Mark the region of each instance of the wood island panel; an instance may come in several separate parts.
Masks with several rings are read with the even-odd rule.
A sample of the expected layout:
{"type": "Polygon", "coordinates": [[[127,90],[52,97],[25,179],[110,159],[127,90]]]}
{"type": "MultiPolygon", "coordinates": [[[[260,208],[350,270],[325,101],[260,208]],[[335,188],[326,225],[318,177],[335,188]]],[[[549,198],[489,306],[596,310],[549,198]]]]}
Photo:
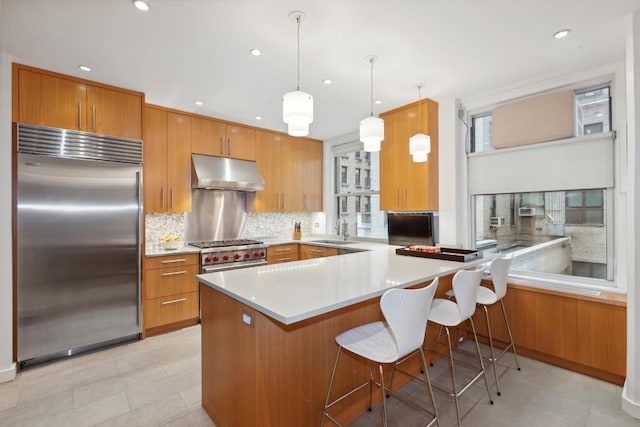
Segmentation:
{"type": "MultiPolygon", "coordinates": [[[[248,306],[201,283],[202,359],[202,406],[218,427],[247,426],[319,426],[337,348],[334,337],[346,330],[366,323],[383,319],[379,306],[379,297],[290,325],[284,325],[248,306]],[[248,326],[242,322],[244,312],[253,318],[253,326],[248,326]]],[[[336,396],[365,381],[369,372],[369,362],[343,351],[334,383],[332,396],[336,396]]],[[[368,392],[361,391],[334,406],[333,414],[345,425],[367,411],[368,392]]],[[[419,373],[419,358],[415,357],[402,366],[404,370],[419,373]]],[[[452,276],[442,277],[437,294],[442,295],[450,286],[452,276]]],[[[394,390],[408,381],[408,377],[397,374],[394,380],[394,390]]],[[[429,341],[435,337],[437,329],[432,327],[428,329],[429,341]]],[[[379,400],[379,393],[373,391],[374,406],[379,400]]],[[[384,372],[388,381],[391,369],[384,372]]],[[[333,425],[327,419],[325,425],[333,425]]]]}

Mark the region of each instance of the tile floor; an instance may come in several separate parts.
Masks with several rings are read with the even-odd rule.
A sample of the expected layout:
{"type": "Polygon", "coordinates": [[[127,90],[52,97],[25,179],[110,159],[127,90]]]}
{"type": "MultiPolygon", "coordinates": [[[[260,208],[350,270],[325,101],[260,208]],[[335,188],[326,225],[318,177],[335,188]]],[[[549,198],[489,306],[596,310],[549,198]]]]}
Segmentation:
{"type": "MultiPolygon", "coordinates": [[[[201,408],[200,365],[200,327],[196,326],[171,333],[80,356],[30,368],[18,374],[16,381],[0,384],[0,426],[74,426],[215,426],[201,408]]],[[[546,426],[569,426],[608,427],[640,426],[640,421],[627,416],[620,408],[620,387],[525,358],[520,356],[521,372],[515,371],[511,355],[504,355],[498,366],[502,396],[494,396],[495,405],[489,405],[484,383],[476,383],[461,398],[464,426],[546,426]]],[[[392,398],[388,403],[389,425],[407,427],[422,425],[420,416],[392,398]]],[[[435,392],[442,426],[455,426],[455,411],[452,400],[441,393],[435,392]]],[[[448,365],[443,360],[429,370],[434,384],[448,385],[448,365]]],[[[353,423],[353,427],[380,426],[378,407],[367,413],[353,423]]],[[[424,390],[416,383],[410,383],[403,388],[403,393],[410,395],[424,390]]],[[[492,371],[489,371],[489,383],[493,387],[492,371]]]]}

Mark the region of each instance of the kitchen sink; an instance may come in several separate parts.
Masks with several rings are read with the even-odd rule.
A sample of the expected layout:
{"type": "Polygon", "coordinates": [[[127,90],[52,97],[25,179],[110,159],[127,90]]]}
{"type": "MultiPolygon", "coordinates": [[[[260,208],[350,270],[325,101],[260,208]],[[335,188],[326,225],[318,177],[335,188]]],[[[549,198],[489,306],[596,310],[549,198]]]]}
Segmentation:
{"type": "Polygon", "coordinates": [[[334,240],[313,240],[315,241],[310,241],[310,243],[318,243],[334,245],[343,245],[357,243],[354,241],[334,240]]]}

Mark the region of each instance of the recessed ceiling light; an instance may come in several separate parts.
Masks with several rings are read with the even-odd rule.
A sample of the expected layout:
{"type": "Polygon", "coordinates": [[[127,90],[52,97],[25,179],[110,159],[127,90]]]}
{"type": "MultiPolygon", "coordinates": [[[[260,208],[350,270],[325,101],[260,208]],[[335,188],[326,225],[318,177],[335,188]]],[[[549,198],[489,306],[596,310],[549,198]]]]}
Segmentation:
{"type": "Polygon", "coordinates": [[[569,34],[570,30],[568,29],[564,29],[559,31],[558,31],[552,36],[556,39],[561,39],[565,37],[569,34]]]}
{"type": "Polygon", "coordinates": [[[201,101],[197,100],[193,102],[195,103],[194,104],[198,106],[202,106],[204,103],[201,101]]]}
{"type": "Polygon", "coordinates": [[[382,100],[378,99],[374,101],[374,104],[378,105],[382,103],[382,100]]]}
{"type": "Polygon", "coordinates": [[[332,83],[333,82],[329,79],[324,79],[323,82],[325,85],[331,85],[332,83]]]}
{"type": "Polygon", "coordinates": [[[250,50],[251,55],[255,56],[259,56],[263,53],[258,49],[255,49],[255,48],[250,50]]]}
{"type": "Polygon", "coordinates": [[[262,116],[256,116],[255,119],[258,120],[262,120],[262,116]]]}
{"type": "Polygon", "coordinates": [[[138,9],[142,11],[148,11],[150,8],[149,4],[146,1],[142,0],[133,0],[132,2],[134,6],[138,9]]]}
{"type": "Polygon", "coordinates": [[[88,72],[92,71],[91,67],[90,67],[86,65],[79,65],[78,68],[83,71],[88,72]]]}

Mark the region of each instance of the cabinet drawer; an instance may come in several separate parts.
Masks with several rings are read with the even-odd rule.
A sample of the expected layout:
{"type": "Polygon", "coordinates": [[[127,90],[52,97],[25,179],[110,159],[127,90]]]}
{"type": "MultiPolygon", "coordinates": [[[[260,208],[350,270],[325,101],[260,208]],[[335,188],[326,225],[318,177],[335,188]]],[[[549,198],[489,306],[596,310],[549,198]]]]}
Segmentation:
{"type": "Polygon", "coordinates": [[[146,329],[178,322],[185,320],[194,319],[199,317],[199,292],[186,293],[144,301],[144,328],[146,329]]]}
{"type": "Polygon", "coordinates": [[[199,265],[198,253],[193,254],[177,254],[170,256],[148,257],[145,258],[145,269],[153,269],[186,265],[199,265]]]}
{"type": "Polygon", "coordinates": [[[309,259],[321,257],[333,256],[338,254],[337,248],[324,247],[311,245],[300,245],[300,259],[309,259]]]}
{"type": "Polygon", "coordinates": [[[178,294],[198,291],[198,283],[195,277],[198,273],[198,265],[184,265],[167,268],[148,270],[145,273],[145,298],[150,299],[178,294]]]}
{"type": "Polygon", "coordinates": [[[269,247],[267,250],[267,260],[269,264],[274,263],[280,263],[284,262],[297,261],[299,258],[299,244],[288,244],[286,245],[281,245],[269,247]]]}

